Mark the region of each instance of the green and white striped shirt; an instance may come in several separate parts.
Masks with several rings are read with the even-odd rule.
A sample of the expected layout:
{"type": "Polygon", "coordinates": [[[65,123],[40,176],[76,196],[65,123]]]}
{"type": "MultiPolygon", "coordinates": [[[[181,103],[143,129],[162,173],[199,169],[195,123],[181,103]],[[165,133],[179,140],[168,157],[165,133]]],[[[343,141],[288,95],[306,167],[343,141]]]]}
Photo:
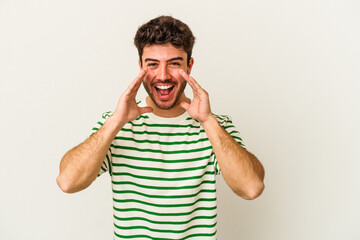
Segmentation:
{"type": "MultiPolygon", "coordinates": [[[[111,174],[113,197],[114,229],[114,239],[216,239],[217,211],[215,177],[220,171],[213,149],[204,130],[198,121],[193,119],[186,112],[180,116],[173,118],[161,118],[151,113],[143,114],[135,120],[128,123],[120,130],[110,147],[101,168],[99,175],[107,171],[111,174]]],[[[240,145],[242,141],[230,118],[223,115],[215,115],[221,126],[229,132],[240,145]]],[[[109,114],[105,113],[93,131],[97,131],[104,123],[109,114]]],[[[138,105],[145,106],[144,100],[138,105]]]]}

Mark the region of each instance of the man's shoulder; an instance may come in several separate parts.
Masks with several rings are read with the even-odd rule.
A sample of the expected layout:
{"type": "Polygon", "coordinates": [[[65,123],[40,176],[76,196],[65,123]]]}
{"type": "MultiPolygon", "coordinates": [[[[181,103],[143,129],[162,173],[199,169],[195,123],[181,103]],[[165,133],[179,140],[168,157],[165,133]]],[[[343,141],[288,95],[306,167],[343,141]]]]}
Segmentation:
{"type": "Polygon", "coordinates": [[[114,114],[114,112],[112,111],[106,111],[108,112],[104,112],[102,115],[102,118],[106,120],[106,119],[114,114]]]}
{"type": "Polygon", "coordinates": [[[214,114],[213,112],[213,115],[219,123],[220,124],[222,125],[228,123],[232,123],[232,119],[229,115],[219,114],[214,114]]]}

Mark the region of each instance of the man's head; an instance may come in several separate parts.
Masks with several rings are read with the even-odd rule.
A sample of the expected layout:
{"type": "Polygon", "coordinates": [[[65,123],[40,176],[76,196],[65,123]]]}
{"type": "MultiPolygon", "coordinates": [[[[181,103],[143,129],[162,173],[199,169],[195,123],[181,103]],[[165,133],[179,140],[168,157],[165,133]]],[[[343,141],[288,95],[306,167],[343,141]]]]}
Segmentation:
{"type": "Polygon", "coordinates": [[[143,84],[153,103],[151,107],[156,107],[162,110],[175,110],[174,106],[178,106],[179,102],[184,101],[187,99],[184,93],[186,82],[179,72],[183,70],[189,74],[193,64],[193,60],[191,56],[195,38],[187,25],[176,19],[166,16],[161,16],[150,21],[139,28],[136,34],[134,41],[139,53],[139,63],[140,67],[146,69],[147,73],[143,80],[143,84]]]}
{"type": "Polygon", "coordinates": [[[170,16],[161,16],[151,20],[143,25],[139,27],[136,33],[134,41],[135,46],[137,47],[141,64],[142,66],[142,59],[143,51],[145,46],[170,44],[177,48],[182,48],[187,54],[187,63],[189,63],[192,54],[192,50],[195,42],[195,38],[190,29],[187,25],[179,20],[174,18],[170,16]]]}

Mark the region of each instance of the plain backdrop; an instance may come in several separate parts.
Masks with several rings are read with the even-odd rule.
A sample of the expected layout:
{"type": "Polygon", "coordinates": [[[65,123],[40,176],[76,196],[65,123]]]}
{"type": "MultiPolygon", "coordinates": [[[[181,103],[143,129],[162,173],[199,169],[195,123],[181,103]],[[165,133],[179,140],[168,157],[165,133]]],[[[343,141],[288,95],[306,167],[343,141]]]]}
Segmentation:
{"type": "MultiPolygon", "coordinates": [[[[179,18],[190,26],[197,39],[193,54],[195,62],[191,75],[209,92],[213,113],[230,115],[238,128],[247,148],[260,159],[266,170],[265,191],[257,200],[247,201],[234,195],[221,176],[217,179],[218,191],[218,239],[261,240],[360,240],[360,150],[360,56],[360,2],[356,0],[300,0],[176,1],[64,0],[60,1],[34,0],[0,0],[0,161],[0,240],[20,239],[87,240],[112,239],[112,201],[110,177],[105,173],[87,189],[79,193],[69,195],[61,192],[56,183],[60,159],[65,152],[86,139],[103,112],[114,109],[121,94],[139,72],[137,51],[133,44],[133,37],[138,27],[149,20],[163,14],[179,18]]],[[[147,95],[142,87],[138,99],[147,95]]]]}

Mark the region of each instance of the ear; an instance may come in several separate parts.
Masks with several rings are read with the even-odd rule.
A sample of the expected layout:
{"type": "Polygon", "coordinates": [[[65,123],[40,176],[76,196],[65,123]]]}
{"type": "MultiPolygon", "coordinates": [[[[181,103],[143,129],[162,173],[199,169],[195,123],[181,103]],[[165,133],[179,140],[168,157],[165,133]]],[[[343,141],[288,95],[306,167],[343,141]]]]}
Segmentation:
{"type": "Polygon", "coordinates": [[[187,70],[187,74],[190,75],[192,67],[194,63],[194,59],[191,57],[189,61],[189,62],[187,70]]]}

